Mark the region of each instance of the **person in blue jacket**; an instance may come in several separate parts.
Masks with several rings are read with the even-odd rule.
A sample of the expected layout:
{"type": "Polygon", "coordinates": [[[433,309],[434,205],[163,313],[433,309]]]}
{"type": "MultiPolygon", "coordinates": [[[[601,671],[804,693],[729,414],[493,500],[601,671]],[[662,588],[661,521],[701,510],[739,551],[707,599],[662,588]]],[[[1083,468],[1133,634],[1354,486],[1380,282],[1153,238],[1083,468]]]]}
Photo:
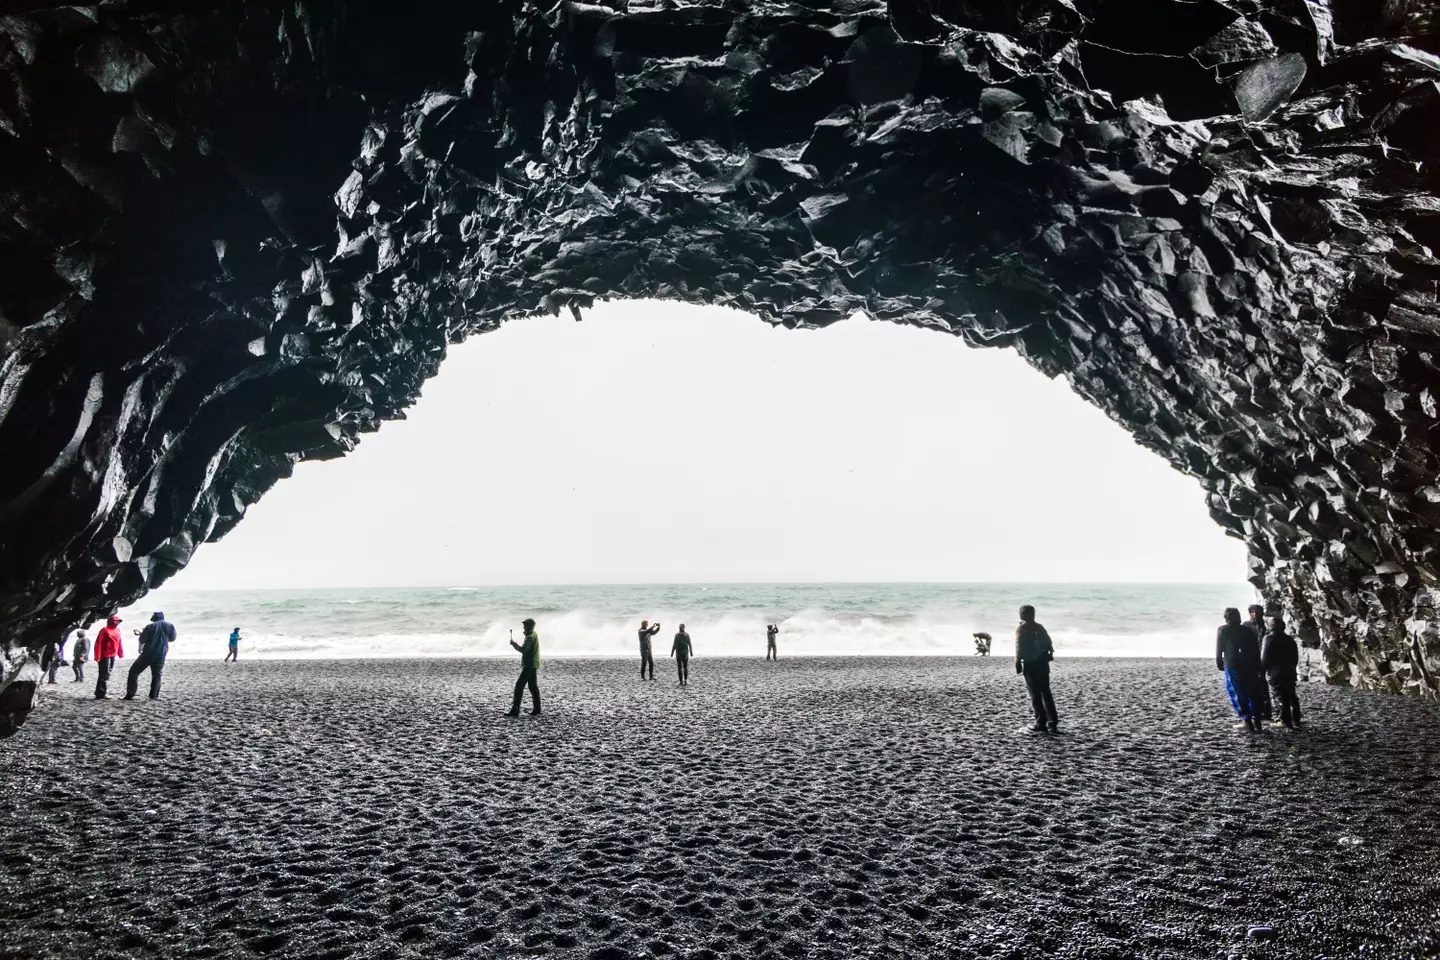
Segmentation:
{"type": "Polygon", "coordinates": [[[1263,722],[1263,705],[1261,691],[1264,680],[1261,670],[1260,646],[1253,629],[1242,623],[1238,608],[1225,608],[1224,622],[1217,632],[1216,667],[1225,673],[1228,687],[1234,689],[1236,706],[1241,718],[1237,728],[1260,732],[1263,722]]]}
{"type": "Polygon", "coordinates": [[[238,662],[238,647],[241,636],[240,629],[237,625],[233,629],[228,639],[228,649],[224,662],[238,662]]]}
{"type": "Polygon", "coordinates": [[[160,690],[163,670],[170,643],[175,641],[177,635],[175,627],[166,620],[163,611],[155,611],[152,616],[151,621],[139,634],[140,653],[128,673],[125,700],[135,700],[140,674],[147,669],[151,670],[149,700],[159,700],[160,690]]]}

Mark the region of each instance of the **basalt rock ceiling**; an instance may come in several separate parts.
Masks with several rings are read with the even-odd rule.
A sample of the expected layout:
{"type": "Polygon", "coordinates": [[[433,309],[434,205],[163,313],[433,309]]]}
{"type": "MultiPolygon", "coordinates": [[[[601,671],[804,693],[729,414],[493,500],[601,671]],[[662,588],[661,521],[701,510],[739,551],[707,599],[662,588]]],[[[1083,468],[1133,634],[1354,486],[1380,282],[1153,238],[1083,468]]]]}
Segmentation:
{"type": "Polygon", "coordinates": [[[411,403],[452,342],[536,311],[579,310],[599,297],[658,297],[734,306],[786,326],[820,326],[856,312],[958,335],[974,346],[1011,346],[1045,374],[1060,376],[1175,467],[1202,480],[1214,519],[1249,545],[1252,580],[1324,654],[1331,679],[1435,692],[1440,360],[1440,199],[1440,14],[1425,0],[599,0],[589,3],[118,0],[86,7],[32,0],[0,21],[0,629],[7,655],[0,710],[11,728],[31,705],[34,652],[49,636],[137,598],[184,566],[201,543],[223,536],[298,460],[335,458],[411,403]]]}

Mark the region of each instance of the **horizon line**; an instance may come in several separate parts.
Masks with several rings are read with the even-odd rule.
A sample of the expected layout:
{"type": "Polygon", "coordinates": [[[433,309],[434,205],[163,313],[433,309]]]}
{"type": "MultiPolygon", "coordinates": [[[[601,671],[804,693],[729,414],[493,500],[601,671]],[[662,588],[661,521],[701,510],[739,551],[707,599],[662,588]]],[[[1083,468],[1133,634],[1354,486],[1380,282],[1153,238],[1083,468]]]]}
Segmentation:
{"type": "MultiPolygon", "coordinates": [[[[936,580],[681,580],[587,581],[549,581],[486,583],[371,584],[272,586],[233,586],[175,587],[176,592],[299,591],[307,590],[445,590],[556,587],[737,586],[1148,586],[1253,586],[1242,578],[1236,581],[1222,580],[936,580]]],[[[154,593],[167,589],[167,584],[148,591],[154,593]]]]}

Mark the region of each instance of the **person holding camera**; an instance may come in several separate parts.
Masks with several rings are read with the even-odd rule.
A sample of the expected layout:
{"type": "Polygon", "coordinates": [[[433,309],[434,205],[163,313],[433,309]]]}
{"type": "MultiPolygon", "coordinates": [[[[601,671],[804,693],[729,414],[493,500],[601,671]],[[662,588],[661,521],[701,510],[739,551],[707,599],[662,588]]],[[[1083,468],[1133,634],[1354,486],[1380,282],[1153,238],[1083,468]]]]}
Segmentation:
{"type": "Polygon", "coordinates": [[[772,623],[767,626],[767,644],[766,661],[778,660],[778,654],[776,640],[779,631],[778,626],[772,623]]]}
{"type": "Polygon", "coordinates": [[[1020,622],[1016,630],[1016,672],[1023,675],[1029,692],[1036,720],[1032,730],[1036,732],[1058,732],[1058,716],[1050,686],[1050,663],[1053,659],[1053,644],[1045,628],[1036,622],[1034,607],[1027,604],[1019,608],[1020,622]]]}
{"type": "Polygon", "coordinates": [[[177,632],[173,624],[167,621],[162,611],[154,611],[150,621],[142,631],[138,631],[140,653],[128,672],[124,700],[135,700],[140,675],[146,670],[150,670],[149,687],[149,700],[160,700],[161,682],[169,645],[176,640],[177,632]]]}
{"type": "Polygon", "coordinates": [[[649,679],[653,680],[654,664],[651,639],[661,630],[661,624],[657,622],[652,627],[647,620],[642,620],[638,635],[640,648],[641,664],[640,668],[642,681],[646,679],[647,664],[649,671],[649,679]]]}

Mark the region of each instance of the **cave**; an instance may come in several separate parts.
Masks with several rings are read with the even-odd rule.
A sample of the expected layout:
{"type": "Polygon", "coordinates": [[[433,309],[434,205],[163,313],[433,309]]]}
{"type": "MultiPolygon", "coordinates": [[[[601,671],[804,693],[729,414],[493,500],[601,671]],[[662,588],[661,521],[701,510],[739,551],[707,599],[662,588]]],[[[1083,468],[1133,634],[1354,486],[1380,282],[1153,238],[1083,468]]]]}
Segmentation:
{"type": "Polygon", "coordinates": [[[655,297],[736,307],[787,328],[821,326],[857,312],[949,333],[976,347],[1011,347],[1045,375],[1057,376],[1205,490],[1213,519],[1248,546],[1250,581],[1324,657],[1331,682],[1436,695],[1440,420],[1440,258],[1440,11],[1421,0],[636,0],[399,4],[362,0],[190,3],[124,0],[91,6],[24,0],[0,21],[0,270],[0,642],[0,732],[13,733],[35,703],[36,653],[46,641],[160,586],[303,460],[336,458],[412,403],[452,343],[528,314],[582,311],[599,298],[655,297]]]}

